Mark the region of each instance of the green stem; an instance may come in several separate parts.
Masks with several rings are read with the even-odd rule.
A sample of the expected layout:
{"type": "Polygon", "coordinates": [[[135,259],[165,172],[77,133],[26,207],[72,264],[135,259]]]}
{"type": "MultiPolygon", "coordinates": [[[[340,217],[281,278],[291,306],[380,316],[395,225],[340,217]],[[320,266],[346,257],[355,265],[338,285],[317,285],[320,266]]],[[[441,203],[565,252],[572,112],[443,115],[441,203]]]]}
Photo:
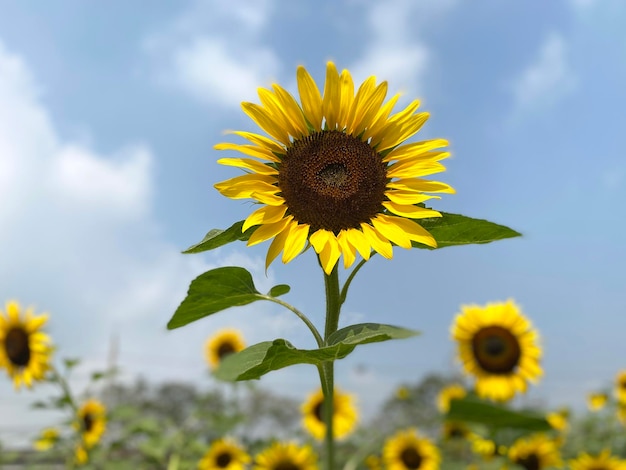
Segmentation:
{"type": "MultiPolygon", "coordinates": [[[[325,448],[326,446],[326,470],[335,470],[334,459],[333,407],[334,403],[334,361],[327,361],[322,364],[323,373],[325,384],[321,384],[324,391],[324,418],[326,425],[325,448]]],[[[331,273],[325,276],[326,310],[326,316],[324,338],[324,344],[328,345],[329,338],[338,328],[339,317],[341,305],[338,270],[337,265],[335,265],[331,273]]]]}
{"type": "Polygon", "coordinates": [[[286,308],[291,311],[299,317],[307,326],[314,336],[319,348],[322,348],[324,345],[324,340],[317,329],[313,324],[308,318],[308,317],[293,306],[292,305],[272,296],[264,295],[260,295],[263,299],[271,301],[280,305],[286,308]]]}
{"type": "MultiPolygon", "coordinates": [[[[347,296],[348,289],[350,286],[352,281],[358,272],[361,268],[368,260],[362,259],[352,271],[348,277],[341,291],[340,296],[340,302],[341,306],[345,301],[347,296]]],[[[371,252],[370,259],[373,255],[377,252],[371,252]]]]}
{"type": "Polygon", "coordinates": [[[54,366],[51,366],[51,371],[53,376],[53,380],[57,382],[61,388],[64,395],[68,399],[69,403],[73,410],[75,415],[79,414],[78,413],[78,406],[74,399],[68,384],[64,377],[62,376],[54,366]]]}

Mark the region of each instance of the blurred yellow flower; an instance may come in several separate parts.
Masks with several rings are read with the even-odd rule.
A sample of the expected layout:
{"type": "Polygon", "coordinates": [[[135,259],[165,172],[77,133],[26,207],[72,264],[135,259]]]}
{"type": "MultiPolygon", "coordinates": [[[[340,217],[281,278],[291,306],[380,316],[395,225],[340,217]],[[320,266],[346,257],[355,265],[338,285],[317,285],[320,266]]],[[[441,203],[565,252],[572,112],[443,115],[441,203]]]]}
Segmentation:
{"type": "Polygon", "coordinates": [[[408,387],[404,386],[399,386],[396,390],[396,398],[399,400],[407,400],[410,396],[410,391],[408,387]]]}
{"type": "Polygon", "coordinates": [[[246,346],[243,336],[239,330],[231,328],[227,328],[219,331],[211,337],[205,342],[205,358],[210,367],[215,370],[223,359],[229,355],[243,350],[246,346]]]}
{"type": "Polygon", "coordinates": [[[528,381],[535,382],[543,374],[539,363],[542,353],[538,343],[538,333],[533,329],[529,320],[522,315],[519,308],[511,299],[510,300],[504,303],[490,303],[483,307],[476,305],[461,306],[462,313],[458,314],[451,330],[452,338],[457,342],[458,356],[466,373],[476,378],[476,393],[481,397],[501,401],[511,400],[517,392],[526,393],[528,381]]]}
{"type": "Polygon", "coordinates": [[[294,443],[286,443],[276,442],[264,450],[256,456],[255,463],[253,470],[318,470],[317,456],[313,450],[309,445],[300,446],[294,443]]]}
{"type": "Polygon", "coordinates": [[[73,424],[74,429],[80,433],[85,448],[90,449],[99,442],[106,429],[107,418],[106,417],[106,408],[101,402],[95,399],[90,399],[85,402],[78,410],[76,418],[73,424]]]}
{"type": "Polygon", "coordinates": [[[201,460],[198,465],[198,470],[244,470],[248,468],[247,464],[251,461],[250,457],[240,445],[234,440],[227,438],[223,438],[213,442],[201,460]]]}
{"type": "Polygon", "coordinates": [[[401,430],[386,440],[383,449],[383,460],[386,470],[438,470],[440,466],[441,456],[438,448],[428,439],[420,435],[414,427],[406,430],[401,430]]]}
{"type": "Polygon", "coordinates": [[[48,450],[54,446],[58,442],[60,435],[58,429],[54,428],[47,428],[42,431],[40,435],[34,443],[34,448],[39,451],[44,451],[48,450]]]}
{"type": "Polygon", "coordinates": [[[619,403],[626,403],[626,370],[622,370],[616,375],[615,384],[615,395],[619,403]]]}
{"type": "Polygon", "coordinates": [[[436,248],[436,240],[416,220],[442,216],[439,212],[417,205],[435,197],[426,193],[454,193],[453,189],[446,184],[421,178],[446,170],[439,162],[451,154],[440,149],[449,145],[445,139],[435,139],[406,144],[405,141],[417,133],[428,118],[428,112],[416,113],[420,103],[416,99],[403,110],[391,115],[399,94],[383,104],[387,93],[387,81],[377,84],[374,76],[365,80],[356,93],[351,73],[344,69],[340,75],[334,63],[328,61],[323,96],[305,67],[298,67],[296,76],[301,105],[280,85],[273,84],[271,89],[258,88],[261,104],[242,103],[243,111],[270,137],[248,132],[232,132],[250,142],[246,145],[221,143],[214,147],[218,150],[233,150],[254,158],[221,158],[217,163],[241,168],[248,173],[214,185],[221,194],[232,199],[253,199],[263,205],[244,220],[242,231],[258,226],[247,242],[250,246],[272,239],[266,258],[266,267],[283,251],[282,262],[287,263],[297,257],[309,241],[318,256],[324,271],[329,275],[342,255],[344,267],[348,268],[355,262],[357,251],[366,261],[374,250],[386,258],[392,258],[392,244],[409,249],[413,242],[436,248]]]}
{"type": "Polygon", "coordinates": [[[587,404],[590,411],[597,411],[603,408],[606,404],[608,400],[608,396],[606,393],[596,392],[597,393],[592,393],[588,395],[587,400],[587,404]]]}
{"type": "Polygon", "coordinates": [[[626,460],[620,459],[619,457],[611,455],[611,451],[609,449],[605,449],[599,454],[595,456],[587,453],[580,453],[577,458],[569,461],[569,466],[571,470],[626,470],[626,460]]]}
{"type": "Polygon", "coordinates": [[[30,388],[34,381],[44,380],[45,374],[50,368],[50,362],[53,349],[49,336],[41,331],[48,318],[45,314],[35,316],[32,308],[28,308],[22,318],[20,305],[15,301],[9,301],[6,305],[6,313],[0,311],[0,368],[4,368],[12,379],[16,389],[20,388],[23,384],[30,388]]]}
{"type": "Polygon", "coordinates": [[[450,408],[450,401],[454,399],[460,399],[464,398],[467,394],[466,389],[462,385],[458,384],[452,384],[443,388],[439,393],[437,399],[437,406],[439,410],[443,413],[447,413],[450,408]]]}
{"type": "Polygon", "coordinates": [[[548,413],[546,419],[552,428],[556,430],[561,432],[565,432],[569,426],[569,422],[570,412],[566,407],[557,411],[548,413]]]}
{"type": "MultiPolygon", "coordinates": [[[[358,413],[353,401],[352,396],[335,389],[334,393],[333,408],[333,430],[334,438],[339,439],[345,438],[355,429],[358,419],[358,413]]],[[[324,421],[323,407],[324,397],[322,390],[318,389],[317,391],[310,395],[301,408],[303,416],[303,427],[316,439],[323,440],[326,433],[326,425],[324,421]]]]}
{"type": "Polygon", "coordinates": [[[517,439],[509,449],[508,456],[511,461],[527,470],[540,470],[552,467],[561,467],[562,463],[558,445],[555,440],[548,437],[542,434],[538,434],[531,436],[517,439]]]}

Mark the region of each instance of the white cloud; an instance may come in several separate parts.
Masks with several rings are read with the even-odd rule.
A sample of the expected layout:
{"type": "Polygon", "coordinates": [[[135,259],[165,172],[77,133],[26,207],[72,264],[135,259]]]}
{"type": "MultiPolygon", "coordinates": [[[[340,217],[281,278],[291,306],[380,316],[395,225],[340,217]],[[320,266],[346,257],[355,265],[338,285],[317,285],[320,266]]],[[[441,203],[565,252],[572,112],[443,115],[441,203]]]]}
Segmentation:
{"type": "Polygon", "coordinates": [[[567,60],[567,46],[564,39],[558,34],[552,33],[546,39],[541,48],[535,61],[527,67],[513,83],[512,89],[518,109],[523,110],[533,108],[540,108],[552,105],[560,98],[574,90],[577,82],[573,71],[567,60]]]}
{"type": "Polygon", "coordinates": [[[278,74],[280,62],[272,49],[263,44],[262,34],[269,22],[273,6],[273,1],[244,1],[233,5],[217,1],[197,0],[176,19],[145,40],[146,50],[152,60],[152,65],[162,83],[179,89],[207,104],[218,104],[222,106],[238,108],[241,101],[255,99],[257,86],[270,82],[278,74]]]}

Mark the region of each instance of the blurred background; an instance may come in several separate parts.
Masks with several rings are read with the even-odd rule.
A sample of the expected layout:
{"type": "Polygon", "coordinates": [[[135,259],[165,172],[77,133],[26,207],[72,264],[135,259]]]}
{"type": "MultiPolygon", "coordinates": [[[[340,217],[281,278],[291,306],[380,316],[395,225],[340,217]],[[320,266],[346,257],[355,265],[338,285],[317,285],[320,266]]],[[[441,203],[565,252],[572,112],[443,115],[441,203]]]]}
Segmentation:
{"type": "MultiPolygon", "coordinates": [[[[256,88],[278,82],[295,94],[295,68],[302,63],[322,87],[327,60],[351,71],[358,83],[370,75],[389,82],[390,95],[402,91],[402,105],[418,97],[431,116],[418,138],[448,138],[454,157],[445,161],[448,171],[436,176],[458,190],[434,203],[435,209],[491,220],[521,231],[525,237],[484,245],[428,251],[395,249],[391,262],[375,256],[357,276],[342,315],[342,324],[369,321],[397,324],[422,331],[420,338],[363,347],[338,365],[337,386],[356,395],[364,418],[372,417],[400,383],[418,383],[433,371],[447,376],[459,372],[448,330],[461,304],[515,299],[540,331],[545,352],[545,378],[522,401],[583,408],[586,393],[611,383],[617,371],[625,367],[626,293],[624,114],[626,99],[626,5],[619,0],[579,0],[513,2],[452,0],[234,1],[87,2],[71,0],[21,2],[0,0],[0,303],[12,298],[50,314],[48,330],[58,348],[56,357],[81,357],[71,384],[80,391],[93,371],[116,365],[122,372],[114,380],[131,385],[140,376],[150,383],[179,381],[206,388],[216,387],[203,358],[203,341],[225,325],[240,328],[249,344],[284,337],[300,348],[314,347],[305,325],[277,305],[258,303],[221,313],[178,330],[167,331],[165,326],[195,276],[217,266],[242,265],[252,272],[260,292],[280,282],[292,285],[286,299],[320,324],[323,320],[323,278],[311,251],[287,265],[277,262],[264,273],[265,244],[248,249],[241,242],[199,256],[179,253],[213,228],[225,228],[250,213],[251,204],[222,198],[212,185],[239,173],[233,168],[217,166],[214,145],[225,140],[224,130],[257,130],[240,109],[240,101],[257,101],[256,88]]],[[[7,444],[28,441],[42,426],[59,422],[58,414],[31,411],[28,404],[51,392],[46,386],[15,393],[8,378],[0,376],[0,440],[7,444]]],[[[267,375],[258,386],[300,402],[319,385],[313,367],[299,366],[267,375]]]]}

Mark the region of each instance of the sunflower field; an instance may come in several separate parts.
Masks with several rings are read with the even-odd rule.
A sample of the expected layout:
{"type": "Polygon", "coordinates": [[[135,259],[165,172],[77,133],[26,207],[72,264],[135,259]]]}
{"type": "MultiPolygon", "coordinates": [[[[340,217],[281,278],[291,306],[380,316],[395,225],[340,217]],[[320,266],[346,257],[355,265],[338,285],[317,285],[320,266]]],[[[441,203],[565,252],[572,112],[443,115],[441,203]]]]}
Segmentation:
{"type": "Polygon", "coordinates": [[[81,360],[58,357],[59,347],[46,331],[49,315],[9,299],[0,312],[0,367],[17,391],[46,386],[50,397],[33,403],[33,413],[54,410],[62,416],[57,426],[42,429],[29,449],[1,449],[0,460],[6,468],[119,468],[227,470],[353,470],[515,469],[626,470],[626,368],[607,378],[606,390],[589,390],[588,410],[582,413],[563,408],[551,409],[518,400],[544,376],[542,339],[528,314],[512,299],[459,306],[448,329],[458,371],[449,375],[433,374],[417,382],[406,379],[371,418],[361,418],[357,393],[340,387],[334,363],[361,350],[361,345],[415,337],[419,332],[396,325],[367,322],[340,326],[340,313],[358,273],[375,256],[393,263],[394,249],[435,251],[446,247],[489,243],[520,236],[517,231],[490,221],[437,210],[440,197],[456,194],[448,183],[427,179],[446,170],[440,162],[450,156],[446,138],[415,139],[429,117],[416,100],[396,111],[399,93],[387,99],[388,83],[372,76],[355,85],[352,74],[328,61],[324,85],[319,88],[304,66],[296,69],[297,99],[278,84],[258,89],[259,103],[243,102],[243,111],[262,132],[231,131],[233,142],[217,143],[214,149],[230,152],[216,162],[244,172],[214,185],[225,198],[253,201],[254,211],[225,229],[212,229],[185,254],[201,253],[243,240],[248,247],[267,242],[266,269],[279,257],[285,265],[307,251],[313,252],[324,279],[325,314],[322,325],[282,297],[292,290],[288,284],[276,284],[266,294],[258,291],[250,271],[238,266],[216,267],[194,278],[166,328],[192,328],[196,321],[219,312],[260,301],[271,302],[290,312],[307,328],[318,347],[302,350],[283,337],[249,345],[236,323],[211,335],[204,345],[205,364],[216,385],[202,389],[186,383],[117,383],[117,368],[92,373],[87,390],[73,390],[70,376],[81,360]],[[271,392],[253,382],[271,372],[302,364],[319,378],[319,386],[300,401],[271,392]]]}

